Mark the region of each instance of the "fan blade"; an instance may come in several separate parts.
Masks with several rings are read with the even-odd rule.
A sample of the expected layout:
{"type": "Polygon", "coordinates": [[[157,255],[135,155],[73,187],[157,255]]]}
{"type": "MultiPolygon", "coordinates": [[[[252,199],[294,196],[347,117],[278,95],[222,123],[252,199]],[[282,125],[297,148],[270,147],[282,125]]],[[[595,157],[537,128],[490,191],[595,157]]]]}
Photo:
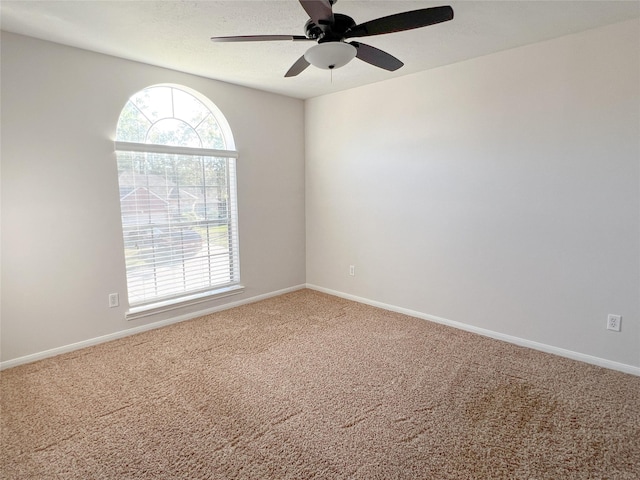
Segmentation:
{"type": "Polygon", "coordinates": [[[334,18],[332,10],[332,3],[328,0],[299,0],[302,6],[312,20],[317,25],[332,25],[334,22],[334,18]]]}
{"type": "Polygon", "coordinates": [[[303,71],[310,65],[304,57],[304,54],[295,62],[285,75],[285,77],[291,77],[295,76],[299,74],[303,71]]]}
{"type": "Polygon", "coordinates": [[[215,37],[211,37],[211,41],[216,42],[240,42],[263,41],[274,41],[287,40],[291,41],[308,40],[313,40],[304,36],[292,35],[249,35],[247,36],[231,36],[215,37]]]}
{"type": "Polygon", "coordinates": [[[449,6],[441,6],[439,7],[428,8],[405,12],[383,17],[360,24],[353,27],[347,31],[344,38],[350,38],[384,34],[418,28],[444,22],[453,19],[453,9],[449,6]]]}
{"type": "Polygon", "coordinates": [[[383,51],[369,45],[358,42],[350,42],[350,44],[357,48],[356,57],[370,64],[384,69],[390,71],[395,71],[404,65],[404,63],[395,57],[383,51]]]}

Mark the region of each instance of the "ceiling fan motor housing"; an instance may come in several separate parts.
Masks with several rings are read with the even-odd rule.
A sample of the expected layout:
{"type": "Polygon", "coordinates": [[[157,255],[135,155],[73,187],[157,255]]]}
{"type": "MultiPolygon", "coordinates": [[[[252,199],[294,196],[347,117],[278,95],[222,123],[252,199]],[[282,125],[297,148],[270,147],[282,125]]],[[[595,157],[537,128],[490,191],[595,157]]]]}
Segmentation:
{"type": "Polygon", "coordinates": [[[356,25],[355,21],[350,17],[344,14],[334,13],[334,23],[330,24],[317,24],[311,19],[306,22],[305,27],[305,33],[308,38],[318,40],[318,43],[341,41],[348,30],[356,25]]]}

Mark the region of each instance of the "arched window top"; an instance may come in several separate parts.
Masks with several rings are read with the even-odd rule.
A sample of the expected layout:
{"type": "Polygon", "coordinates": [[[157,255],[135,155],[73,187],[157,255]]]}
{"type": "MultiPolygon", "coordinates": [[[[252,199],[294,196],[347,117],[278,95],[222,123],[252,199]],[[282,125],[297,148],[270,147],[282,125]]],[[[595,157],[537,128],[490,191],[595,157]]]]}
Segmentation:
{"type": "Polygon", "coordinates": [[[154,85],[138,92],[128,100],[120,115],[116,132],[116,141],[125,142],[221,150],[234,150],[235,146],[229,126],[224,116],[212,102],[197,92],[182,86],[166,85],[154,85]]]}

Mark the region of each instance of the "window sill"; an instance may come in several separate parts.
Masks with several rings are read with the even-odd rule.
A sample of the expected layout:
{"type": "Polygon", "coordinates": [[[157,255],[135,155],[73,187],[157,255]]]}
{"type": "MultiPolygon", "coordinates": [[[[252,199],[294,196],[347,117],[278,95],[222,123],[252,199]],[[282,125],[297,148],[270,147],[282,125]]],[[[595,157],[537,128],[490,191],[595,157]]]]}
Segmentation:
{"type": "Polygon", "coordinates": [[[126,312],[125,316],[126,320],[134,320],[161,313],[174,310],[193,305],[230,296],[239,294],[244,292],[244,286],[239,285],[232,286],[208,292],[204,292],[188,296],[145,305],[131,308],[126,312]]]}

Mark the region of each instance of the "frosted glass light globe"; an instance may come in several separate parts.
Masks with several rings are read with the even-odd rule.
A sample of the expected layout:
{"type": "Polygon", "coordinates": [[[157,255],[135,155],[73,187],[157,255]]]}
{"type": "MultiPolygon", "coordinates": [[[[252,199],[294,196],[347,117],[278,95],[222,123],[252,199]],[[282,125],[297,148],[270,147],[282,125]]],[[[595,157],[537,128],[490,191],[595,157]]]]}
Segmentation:
{"type": "Polygon", "coordinates": [[[356,56],[357,50],[353,45],[342,42],[328,42],[318,44],[308,49],[304,56],[309,63],[319,68],[326,69],[333,69],[341,67],[347,64],[356,56]]]}

